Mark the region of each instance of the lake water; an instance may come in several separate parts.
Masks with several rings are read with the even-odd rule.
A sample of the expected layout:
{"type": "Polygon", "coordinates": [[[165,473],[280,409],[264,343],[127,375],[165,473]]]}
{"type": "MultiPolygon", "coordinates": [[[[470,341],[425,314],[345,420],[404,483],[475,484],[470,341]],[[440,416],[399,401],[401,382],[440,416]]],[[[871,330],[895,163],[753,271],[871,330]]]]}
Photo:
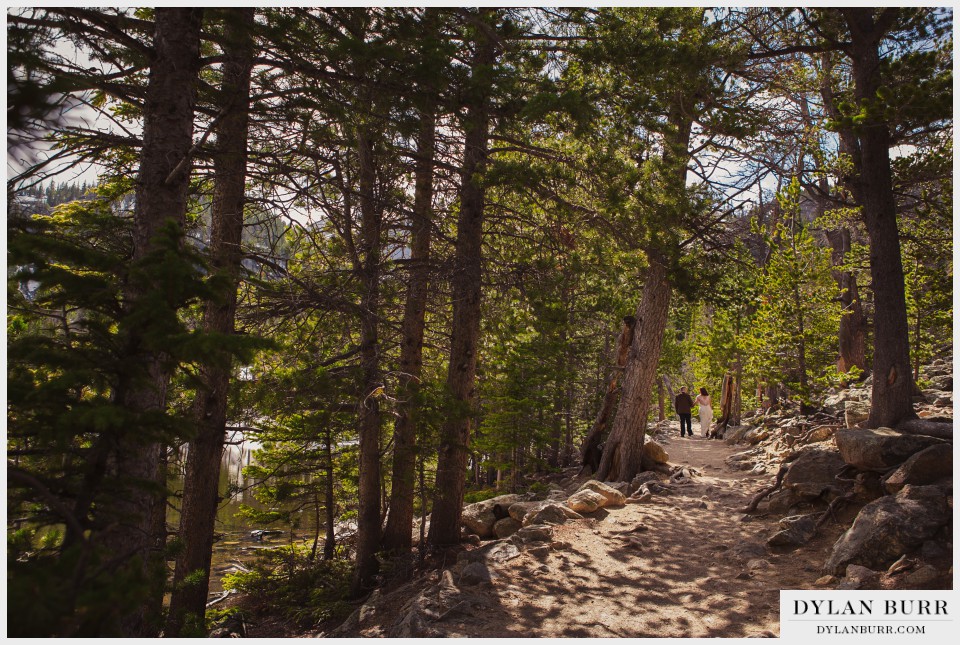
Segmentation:
{"type": "MultiPolygon", "coordinates": [[[[225,575],[250,566],[261,550],[293,543],[312,543],[316,523],[310,513],[305,513],[297,530],[291,531],[288,526],[279,524],[267,526],[250,524],[250,520],[238,515],[242,504],[261,509],[265,508],[253,496],[251,482],[243,476],[243,468],[251,464],[259,447],[255,442],[245,441],[240,433],[236,433],[225,448],[221,464],[219,490],[221,497],[229,491],[235,492],[221,503],[216,517],[215,532],[221,537],[213,544],[213,550],[209,591],[212,595],[222,592],[222,579],[225,575]],[[264,534],[259,540],[252,537],[251,532],[265,529],[281,534],[264,534]]],[[[172,475],[169,485],[176,493],[182,489],[182,471],[182,461],[179,468],[171,467],[172,475]]],[[[179,512],[172,507],[168,512],[167,524],[175,530],[179,525],[179,512]]]]}

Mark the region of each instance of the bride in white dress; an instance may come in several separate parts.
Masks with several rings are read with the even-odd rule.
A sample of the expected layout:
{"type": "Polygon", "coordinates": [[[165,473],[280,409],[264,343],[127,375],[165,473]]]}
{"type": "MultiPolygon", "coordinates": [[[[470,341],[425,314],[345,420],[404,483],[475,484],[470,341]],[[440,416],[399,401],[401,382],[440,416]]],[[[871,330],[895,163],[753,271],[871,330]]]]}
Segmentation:
{"type": "Polygon", "coordinates": [[[701,432],[702,436],[707,437],[713,418],[712,399],[705,388],[701,387],[700,393],[693,402],[699,406],[699,416],[701,432]]]}

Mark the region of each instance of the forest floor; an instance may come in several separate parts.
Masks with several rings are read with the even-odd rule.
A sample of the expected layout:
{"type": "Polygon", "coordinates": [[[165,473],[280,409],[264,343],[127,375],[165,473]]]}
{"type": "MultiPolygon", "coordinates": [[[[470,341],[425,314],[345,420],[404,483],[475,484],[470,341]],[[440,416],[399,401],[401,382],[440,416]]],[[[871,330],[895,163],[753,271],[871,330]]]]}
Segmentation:
{"type": "MultiPolygon", "coordinates": [[[[723,461],[730,454],[744,449],[701,437],[679,438],[676,423],[667,437],[657,436],[669,453],[669,463],[691,466],[701,474],[693,482],[675,485],[674,494],[654,497],[650,502],[597,510],[581,520],[554,527],[553,548],[538,555],[527,551],[491,570],[492,584],[484,585],[482,611],[451,611],[432,626],[443,635],[478,637],[723,637],[775,636],[779,635],[779,590],[814,588],[821,567],[843,527],[828,521],[815,538],[799,549],[779,552],[766,546],[766,539],[775,532],[779,516],[745,515],[742,510],[760,489],[770,484],[772,476],[732,470],[723,461]]],[[[384,636],[400,618],[405,601],[439,579],[439,572],[401,588],[348,636],[384,636]]],[[[323,633],[264,633],[255,628],[250,636],[319,636],[323,633]]]]}

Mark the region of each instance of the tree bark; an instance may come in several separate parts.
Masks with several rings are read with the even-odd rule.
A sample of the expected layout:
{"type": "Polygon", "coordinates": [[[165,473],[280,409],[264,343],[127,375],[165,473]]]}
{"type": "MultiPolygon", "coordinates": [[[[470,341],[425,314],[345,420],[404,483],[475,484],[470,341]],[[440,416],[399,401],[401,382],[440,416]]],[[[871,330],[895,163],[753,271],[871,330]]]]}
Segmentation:
{"type": "MultiPolygon", "coordinates": [[[[193,121],[199,66],[201,9],[158,8],[156,12],[153,48],[144,111],[143,143],[135,192],[136,197],[133,263],[141,260],[153,250],[156,234],[169,219],[183,227],[186,212],[189,174],[188,156],[192,143],[193,121]]],[[[132,430],[117,438],[109,467],[123,488],[109,511],[111,522],[98,541],[125,566],[138,567],[150,588],[139,607],[119,618],[119,630],[126,637],[150,637],[158,634],[165,575],[163,552],[166,534],[158,534],[158,518],[166,510],[166,497],[158,481],[163,445],[148,435],[132,430]]],[[[117,396],[131,412],[156,413],[164,408],[170,369],[161,353],[146,347],[142,330],[133,330],[128,340],[131,365],[145,365],[148,379],[124,378],[118,387],[117,396]]],[[[152,290],[149,284],[128,284],[125,294],[127,310],[131,309],[152,290]]]]}
{"type": "Polygon", "coordinates": [[[642,470],[641,458],[645,435],[647,417],[658,361],[662,347],[663,335],[667,323],[672,286],[668,280],[666,266],[652,258],[644,284],[643,295],[636,314],[637,326],[627,359],[620,402],[603,454],[596,477],[602,481],[629,481],[642,470]]]}
{"type": "Polygon", "coordinates": [[[862,214],[870,240],[870,266],[875,305],[874,330],[873,380],[870,416],[866,424],[870,427],[896,427],[900,422],[915,418],[912,402],[913,385],[909,356],[909,334],[902,263],[889,156],[890,134],[878,104],[878,92],[882,85],[879,47],[898,10],[894,8],[883,9],[875,21],[872,8],[849,8],[839,10],[849,26],[851,41],[850,54],[853,72],[855,98],[866,110],[866,118],[855,130],[860,146],[860,156],[854,160],[861,199],[862,214]]]}
{"type": "MultiPolygon", "coordinates": [[[[219,106],[223,116],[216,130],[210,250],[213,271],[224,278],[226,287],[221,299],[206,302],[202,328],[207,332],[225,335],[233,335],[241,267],[241,244],[245,195],[250,84],[253,55],[254,8],[224,10],[224,50],[223,77],[219,106]]],[[[179,636],[188,616],[202,626],[207,601],[215,521],[219,499],[219,478],[226,430],[228,393],[231,375],[231,358],[225,355],[220,362],[203,365],[200,370],[201,388],[192,407],[198,434],[188,444],[183,496],[178,535],[183,547],[176,559],[173,588],[165,636],[179,636]]]]}
{"type": "Polygon", "coordinates": [[[636,317],[628,316],[623,319],[622,329],[617,339],[614,368],[609,378],[605,395],[593,427],[584,440],[581,449],[581,463],[584,471],[588,466],[591,473],[598,470],[602,454],[600,446],[611,413],[615,407],[619,394],[618,383],[626,362],[629,351],[632,345],[636,323],[636,317]]]}
{"type": "Polygon", "coordinates": [[[360,335],[361,397],[359,404],[359,508],[356,547],[356,568],[351,590],[354,596],[360,595],[371,587],[379,567],[376,555],[381,539],[380,490],[380,413],[378,392],[381,387],[379,358],[378,317],[382,213],[374,195],[376,178],[373,142],[365,126],[357,131],[357,146],[359,173],[359,192],[361,223],[360,265],[358,271],[362,281],[363,294],[361,300],[360,335]]]}
{"type": "Polygon", "coordinates": [[[383,550],[392,553],[406,553],[412,546],[412,538],[418,422],[417,418],[419,386],[422,372],[422,355],[426,307],[428,291],[431,232],[436,121],[433,106],[429,105],[421,114],[421,122],[418,140],[418,158],[415,170],[415,190],[413,212],[409,283],[403,318],[397,415],[394,427],[394,446],[393,473],[389,512],[383,539],[383,550]]]}
{"type": "Polygon", "coordinates": [[[480,179],[488,157],[490,70],[496,59],[495,44],[484,30],[477,35],[476,50],[471,66],[474,98],[466,105],[464,153],[460,183],[460,207],[452,283],[452,334],[446,386],[452,404],[447,419],[441,427],[434,502],[428,541],[433,547],[460,542],[460,522],[464,490],[464,475],[475,403],[475,378],[481,304],[482,239],[485,191],[480,179]]]}
{"type": "MultiPolygon", "coordinates": [[[[837,365],[839,373],[847,373],[853,366],[866,372],[866,330],[867,322],[862,308],[856,276],[850,271],[837,268],[832,272],[841,292],[840,299],[843,312],[839,329],[839,353],[837,365]]],[[[830,81],[833,66],[830,54],[823,54],[822,59],[824,80],[821,84],[821,93],[826,111],[833,120],[840,121],[842,117],[830,81]]],[[[827,231],[826,235],[832,251],[831,260],[834,267],[842,267],[851,246],[851,236],[849,228],[843,227],[836,230],[827,231]]],[[[859,158],[859,146],[853,133],[849,128],[842,128],[839,133],[840,152],[854,159],[859,158]]],[[[840,178],[840,183],[848,190],[857,202],[861,203],[860,187],[847,178],[840,178]]],[[[825,180],[821,182],[821,191],[825,194],[828,188],[825,180]]],[[[826,208],[820,199],[818,205],[822,212],[826,208]]]]}

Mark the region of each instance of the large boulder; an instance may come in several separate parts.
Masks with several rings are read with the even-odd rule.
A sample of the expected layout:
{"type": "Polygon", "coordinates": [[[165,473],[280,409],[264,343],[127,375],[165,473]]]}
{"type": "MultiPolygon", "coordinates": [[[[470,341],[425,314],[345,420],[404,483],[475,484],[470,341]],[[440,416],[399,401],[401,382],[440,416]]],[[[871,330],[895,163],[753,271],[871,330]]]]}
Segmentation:
{"type": "Polygon", "coordinates": [[[502,539],[510,536],[523,527],[522,522],[521,522],[511,517],[509,517],[498,520],[495,524],[493,528],[494,535],[498,538],[502,539]]]}
{"type": "Polygon", "coordinates": [[[465,528],[482,538],[488,538],[494,536],[493,527],[496,522],[503,517],[494,513],[494,507],[498,505],[505,509],[514,503],[522,500],[523,496],[510,494],[496,497],[464,507],[461,518],[462,523],[465,528]]]}
{"type": "Polygon", "coordinates": [[[859,424],[866,421],[869,417],[870,411],[870,407],[869,403],[853,400],[847,400],[844,405],[844,415],[845,423],[847,428],[854,428],[859,424]]]}
{"type": "Polygon", "coordinates": [[[931,484],[945,477],[952,476],[953,449],[951,444],[943,443],[933,445],[913,455],[884,480],[884,487],[888,493],[896,493],[906,485],[922,485],[931,484]]]}
{"type": "Polygon", "coordinates": [[[904,434],[888,428],[876,429],[841,429],[836,432],[836,442],[844,461],[860,470],[868,470],[884,472],[901,464],[915,454],[933,445],[948,443],[943,440],[933,437],[922,435],[904,434]]]}
{"type": "MultiPolygon", "coordinates": [[[[550,502],[542,501],[521,501],[511,504],[508,508],[508,513],[510,517],[522,523],[528,515],[534,513],[550,502]]],[[[566,500],[566,494],[563,499],[566,500]]]]}
{"type": "Polygon", "coordinates": [[[524,526],[551,524],[553,525],[565,523],[569,518],[567,513],[570,509],[565,509],[559,504],[552,503],[544,506],[535,512],[527,515],[523,521],[524,526]]]}
{"type": "Polygon", "coordinates": [[[800,455],[791,465],[783,481],[783,489],[792,492],[798,500],[807,501],[818,498],[827,490],[836,489],[837,483],[835,478],[845,466],[845,462],[839,451],[815,447],[811,447],[804,450],[800,455]]]}
{"type": "Polygon", "coordinates": [[[594,480],[589,480],[583,484],[578,492],[589,490],[599,494],[603,499],[600,505],[601,507],[616,506],[623,506],[626,502],[626,497],[623,493],[607,484],[594,480]]]}
{"type": "Polygon", "coordinates": [[[824,568],[824,573],[841,576],[848,564],[856,564],[874,569],[884,569],[903,554],[921,545],[952,520],[945,490],[936,486],[913,486],[907,485],[895,496],[884,496],[864,506],[851,527],[838,539],[824,568]]]}
{"type": "Polygon", "coordinates": [[[779,521],[779,526],[781,530],[769,538],[767,542],[768,546],[801,546],[810,540],[816,533],[816,522],[817,516],[813,515],[801,515],[786,517],[779,521]]]}
{"type": "Polygon", "coordinates": [[[665,449],[660,444],[653,440],[647,439],[642,448],[642,458],[656,464],[665,464],[669,461],[669,456],[665,449]]]}
{"type": "Polygon", "coordinates": [[[592,490],[587,489],[581,490],[574,494],[567,500],[566,505],[574,511],[578,513],[589,513],[595,511],[603,506],[605,499],[603,496],[592,490]]]}

